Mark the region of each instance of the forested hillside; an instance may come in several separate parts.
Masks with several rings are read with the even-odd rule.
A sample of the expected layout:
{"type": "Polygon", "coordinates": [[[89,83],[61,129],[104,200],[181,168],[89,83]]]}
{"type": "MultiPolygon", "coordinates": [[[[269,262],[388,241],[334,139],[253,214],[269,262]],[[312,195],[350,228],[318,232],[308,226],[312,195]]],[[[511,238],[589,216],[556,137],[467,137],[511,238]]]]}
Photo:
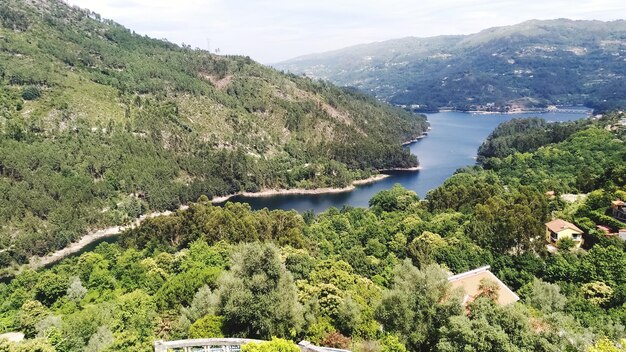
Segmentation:
{"type": "Polygon", "coordinates": [[[25,271],[7,284],[0,284],[0,331],[23,331],[29,340],[20,344],[3,343],[6,351],[81,351],[150,351],[153,339],[234,336],[261,338],[282,337],[296,342],[304,338],[316,344],[360,351],[622,351],[626,330],[626,241],[604,235],[595,225],[622,228],[626,225],[607,215],[612,199],[626,199],[626,130],[616,122],[625,116],[614,114],[599,120],[554,125],[538,120],[509,122],[499,127],[481,149],[484,165],[461,170],[423,200],[399,186],[373,196],[368,209],[353,208],[331,209],[319,215],[282,211],[252,211],[248,205],[231,203],[223,207],[212,206],[206,197],[175,215],[147,220],[142,226],[124,234],[118,243],[104,244],[43,271],[25,271]],[[497,293],[488,283],[465,309],[458,292],[451,289],[446,276],[486,265],[522,298],[520,302],[505,306],[496,305],[497,293]],[[544,222],[556,216],[573,222],[585,231],[584,249],[572,251],[570,242],[562,241],[556,253],[546,251],[544,222]],[[566,192],[590,192],[572,203],[560,196],[566,192]]]}
{"type": "Polygon", "coordinates": [[[256,63],[246,57],[226,57],[142,36],[88,10],[73,8],[58,0],[0,0],[0,266],[4,267],[13,262],[24,262],[31,255],[42,254],[65,245],[90,229],[127,222],[148,210],[173,209],[202,195],[211,196],[273,188],[292,188],[341,187],[385,168],[416,166],[418,160],[399,144],[419,135],[427,128],[425,119],[388,106],[358,93],[293,75],[286,75],[256,63]]]}
{"type": "Polygon", "coordinates": [[[626,106],[626,87],[622,81],[626,72],[626,21],[603,22],[599,21],[576,21],[561,19],[546,21],[533,20],[512,26],[491,28],[472,35],[444,36],[425,38],[406,38],[356,46],[336,51],[300,57],[274,65],[278,68],[329,80],[339,85],[355,87],[394,104],[410,106],[414,109],[429,111],[444,107],[466,110],[496,110],[544,108],[548,105],[584,104],[601,110],[626,106]]]}

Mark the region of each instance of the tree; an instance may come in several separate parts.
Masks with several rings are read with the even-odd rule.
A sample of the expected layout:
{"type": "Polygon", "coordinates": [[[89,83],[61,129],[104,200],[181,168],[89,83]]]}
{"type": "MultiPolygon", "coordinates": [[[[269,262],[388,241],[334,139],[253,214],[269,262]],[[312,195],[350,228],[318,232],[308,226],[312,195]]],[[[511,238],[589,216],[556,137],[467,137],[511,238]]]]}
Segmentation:
{"type": "Polygon", "coordinates": [[[465,349],[478,352],[503,351],[514,351],[513,347],[508,340],[506,333],[497,327],[490,325],[487,319],[483,318],[471,320],[464,316],[455,316],[450,319],[449,324],[442,328],[442,338],[437,344],[436,352],[450,352],[459,351],[465,349]]]}
{"type": "Polygon", "coordinates": [[[174,276],[165,282],[158,290],[155,295],[158,306],[164,308],[177,308],[183,305],[189,305],[192,301],[195,295],[200,288],[209,285],[214,285],[222,271],[220,268],[210,267],[193,267],[188,270],[174,276]]]}
{"type": "Polygon", "coordinates": [[[387,334],[381,341],[382,348],[380,349],[384,352],[407,352],[407,349],[397,336],[392,334],[387,334]]]}
{"type": "Polygon", "coordinates": [[[220,316],[211,315],[207,315],[202,318],[194,322],[191,326],[189,330],[189,338],[207,338],[224,337],[222,330],[223,330],[223,325],[224,319],[220,316]]]}
{"type": "Polygon", "coordinates": [[[39,280],[35,288],[36,293],[35,298],[42,303],[47,306],[51,306],[56,300],[66,294],[68,288],[66,279],[59,276],[51,272],[46,272],[40,276],[39,280]]]}
{"type": "Polygon", "coordinates": [[[581,290],[584,297],[589,300],[592,304],[600,306],[610,301],[613,294],[613,289],[605,283],[600,281],[596,281],[582,285],[581,290]]]}
{"type": "Polygon", "coordinates": [[[469,234],[472,239],[476,240],[478,244],[499,252],[513,251],[515,253],[522,253],[536,248],[539,244],[545,228],[543,223],[547,215],[548,208],[544,195],[528,187],[520,187],[517,192],[504,196],[495,196],[488,199],[482,204],[477,204],[474,208],[474,213],[469,228],[469,234]]]}
{"type": "MultiPolygon", "coordinates": [[[[523,306],[513,305],[501,307],[491,300],[485,297],[479,297],[468,305],[469,314],[451,317],[448,323],[440,329],[441,338],[436,345],[436,351],[442,352],[465,351],[487,352],[492,351],[560,351],[559,347],[552,344],[544,337],[552,332],[548,331],[538,335],[531,327],[529,313],[523,306]]],[[[552,338],[560,344],[563,338],[556,334],[552,338]]]]}
{"type": "Polygon", "coordinates": [[[56,349],[45,339],[39,339],[26,340],[22,342],[18,343],[14,343],[9,341],[5,339],[0,339],[0,351],[3,352],[56,352],[56,349]]]}
{"type": "Polygon", "coordinates": [[[87,345],[85,348],[85,352],[98,352],[103,351],[107,348],[112,345],[114,341],[114,337],[112,333],[107,326],[100,326],[96,332],[91,336],[87,345]]]}
{"type": "Polygon", "coordinates": [[[415,192],[407,190],[399,184],[395,184],[391,189],[382,191],[378,193],[369,200],[369,207],[378,212],[384,211],[388,212],[395,211],[405,211],[410,205],[419,201],[419,198],[415,192]]]}
{"type": "Polygon", "coordinates": [[[567,302],[567,298],[560,293],[560,287],[555,284],[545,282],[535,278],[530,286],[531,287],[525,287],[521,290],[527,292],[524,296],[524,301],[531,306],[544,312],[549,313],[562,310],[567,302]]]}
{"type": "Polygon", "coordinates": [[[81,280],[77,277],[71,277],[70,280],[69,285],[66,291],[66,294],[69,299],[75,302],[79,302],[84,297],[87,292],[87,289],[83,287],[81,280]]]}
{"type": "Polygon", "coordinates": [[[154,329],[156,325],[156,305],[152,297],[141,290],[136,290],[118,298],[116,302],[116,314],[114,324],[114,333],[117,337],[114,343],[113,348],[120,350],[126,349],[131,350],[139,350],[151,345],[154,329]]]}
{"type": "Polygon", "coordinates": [[[615,345],[613,342],[606,338],[603,338],[595,343],[594,345],[589,348],[588,352],[623,352],[626,350],[624,346],[626,346],[626,340],[622,340],[620,343],[621,347],[615,345]]]}
{"type": "Polygon", "coordinates": [[[385,293],[376,314],[385,331],[393,333],[400,337],[410,350],[428,350],[433,348],[438,338],[438,331],[446,322],[450,316],[461,313],[460,297],[454,297],[450,292],[446,274],[438,265],[429,265],[420,270],[414,267],[409,261],[405,260],[397,267],[393,284],[391,289],[385,293]]]}
{"type": "Polygon", "coordinates": [[[218,297],[214,294],[209,286],[205,285],[198,290],[194,296],[193,300],[190,306],[181,308],[181,317],[183,317],[192,323],[204,316],[214,313],[217,302],[218,297]]]}
{"type": "Polygon", "coordinates": [[[319,317],[327,317],[331,319],[332,326],[345,335],[363,338],[374,338],[379,328],[379,324],[374,320],[374,308],[379,302],[381,295],[381,290],[373,281],[357,275],[349,264],[342,260],[335,261],[331,260],[324,260],[319,263],[311,273],[308,282],[300,281],[298,283],[300,301],[304,304],[312,307],[309,311],[319,317]]]}
{"type": "Polygon", "coordinates": [[[174,327],[174,334],[178,337],[188,337],[190,326],[204,316],[215,316],[215,312],[218,298],[216,294],[214,294],[209,286],[205,285],[199,289],[196,293],[190,306],[181,308],[181,314],[176,325],[174,327]]]}
{"type": "Polygon", "coordinates": [[[425,230],[421,235],[413,239],[409,245],[408,252],[417,264],[421,267],[425,266],[433,262],[433,255],[436,250],[447,245],[445,240],[439,235],[425,230]]]}
{"type": "Polygon", "coordinates": [[[38,301],[34,300],[29,300],[24,303],[20,309],[18,316],[18,323],[20,328],[27,338],[33,338],[36,334],[36,324],[43,320],[47,314],[45,307],[38,301]]]}
{"type": "Polygon", "coordinates": [[[558,240],[556,244],[557,248],[564,251],[568,251],[574,248],[575,247],[575,243],[572,238],[566,237],[558,240]]]}
{"type": "Polygon", "coordinates": [[[302,324],[302,306],[298,303],[296,288],[292,277],[281,261],[277,248],[271,244],[252,243],[243,245],[233,256],[231,269],[222,276],[219,281],[217,313],[224,317],[224,329],[227,335],[266,339],[275,336],[291,336],[299,331],[302,324]]]}

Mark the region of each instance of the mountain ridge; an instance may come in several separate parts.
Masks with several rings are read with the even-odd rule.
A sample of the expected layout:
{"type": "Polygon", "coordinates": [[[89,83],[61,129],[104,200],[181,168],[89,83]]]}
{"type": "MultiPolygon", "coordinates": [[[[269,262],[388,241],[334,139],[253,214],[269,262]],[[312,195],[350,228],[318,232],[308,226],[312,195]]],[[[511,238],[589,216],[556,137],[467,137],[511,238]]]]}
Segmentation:
{"type": "Polygon", "coordinates": [[[415,106],[427,111],[447,106],[461,110],[486,110],[490,107],[502,111],[507,107],[544,107],[548,105],[589,105],[600,108],[608,99],[620,104],[626,99],[626,91],[619,81],[626,74],[623,63],[626,52],[626,20],[616,20],[611,22],[557,19],[553,20],[532,20],[509,26],[489,28],[473,34],[429,37],[408,37],[354,46],[329,52],[302,56],[274,65],[280,69],[321,79],[326,79],[340,85],[353,87],[396,105],[415,106]]]}

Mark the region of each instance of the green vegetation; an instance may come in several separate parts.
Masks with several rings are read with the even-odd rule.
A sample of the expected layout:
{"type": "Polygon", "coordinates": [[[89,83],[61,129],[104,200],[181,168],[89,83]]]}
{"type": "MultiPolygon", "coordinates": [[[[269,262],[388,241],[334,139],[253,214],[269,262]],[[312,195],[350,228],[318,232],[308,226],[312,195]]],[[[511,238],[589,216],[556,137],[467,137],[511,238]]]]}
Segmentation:
{"type": "Polygon", "coordinates": [[[532,152],[545,145],[564,141],[574,133],[579,131],[583,127],[589,124],[589,120],[582,119],[574,122],[566,123],[548,123],[544,120],[539,118],[524,118],[520,119],[515,119],[501,124],[493,131],[485,142],[480,147],[478,151],[479,162],[484,162],[485,158],[495,157],[502,158],[517,152],[521,153],[532,152]]]}
{"type": "Polygon", "coordinates": [[[282,339],[273,338],[272,341],[265,342],[261,343],[250,343],[242,347],[242,352],[299,352],[300,350],[298,346],[293,343],[286,340],[282,339]]]}
{"type": "Polygon", "coordinates": [[[424,38],[412,37],[357,46],[331,52],[300,57],[277,65],[278,68],[329,80],[343,86],[352,86],[367,92],[372,92],[379,98],[394,104],[410,106],[416,110],[431,111],[441,107],[455,108],[461,110],[477,110],[502,111],[520,108],[544,108],[548,105],[584,104],[599,110],[607,110],[626,106],[626,91],[622,77],[626,72],[624,62],[626,55],[626,21],[576,21],[560,19],[546,21],[532,20],[512,26],[490,28],[475,34],[424,38]]]}
{"type": "Polygon", "coordinates": [[[581,122],[568,123],[560,126],[539,121],[537,127],[521,120],[513,120],[500,126],[479,149],[479,159],[485,168],[494,171],[508,183],[523,185],[531,185],[543,191],[555,191],[559,193],[585,193],[602,188],[609,188],[624,184],[626,172],[626,149],[623,142],[624,131],[619,129],[615,132],[607,131],[604,126],[614,126],[616,122],[615,114],[602,119],[599,123],[581,122]],[[539,149],[542,139],[548,143],[539,149]]]}
{"type": "MultiPolygon", "coordinates": [[[[383,168],[413,166],[418,162],[399,143],[420,134],[427,126],[423,118],[398,111],[356,93],[302,77],[281,74],[242,57],[222,57],[138,35],[87,10],[72,8],[57,0],[27,2],[3,0],[0,11],[0,264],[5,269],[68,243],[90,229],[126,223],[150,210],[173,209],[186,202],[190,208],[147,220],[114,243],[105,243],[39,271],[25,269],[0,285],[0,332],[21,331],[27,339],[19,343],[0,341],[0,351],[151,351],[153,340],[227,336],[259,338],[269,342],[244,346],[244,351],[298,351],[292,341],[306,339],[316,344],[359,351],[618,351],[626,333],[626,242],[597,230],[599,224],[615,231],[626,225],[610,216],[610,201],[626,197],[626,131],[616,123],[625,116],[616,112],[597,120],[555,125],[541,120],[514,120],[499,127],[479,149],[479,165],[459,171],[423,200],[398,185],[371,198],[369,208],[330,209],[318,215],[286,211],[252,210],[247,204],[212,205],[209,198],[242,190],[253,191],[276,187],[342,186],[383,168]],[[493,282],[481,282],[479,294],[465,307],[461,305],[462,293],[451,289],[446,276],[486,265],[523,299],[518,303],[499,307],[493,282]],[[575,250],[564,240],[554,254],[546,251],[544,222],[554,216],[570,221],[585,231],[583,249],[575,250]],[[561,197],[567,193],[586,194],[579,197],[561,197]]],[[[532,39],[546,34],[530,21],[531,37],[517,38],[514,28],[482,33],[480,37],[438,39],[489,50],[489,58],[533,70],[539,79],[558,69],[538,63],[537,48],[511,56],[516,44],[536,46],[532,39]],[[495,46],[505,51],[491,55],[495,46]]],[[[600,57],[619,46],[614,41],[581,55],[557,45],[554,55],[567,61],[600,57]]],[[[560,99],[566,93],[538,79],[520,92],[546,91],[543,100],[560,99]]],[[[607,78],[587,91],[567,92],[567,102],[576,102],[582,93],[600,99],[613,78],[607,78]]],[[[573,82],[555,79],[572,87],[584,79],[565,70],[573,82]]],[[[486,83],[471,72],[463,76],[483,87],[486,83]]],[[[606,59],[606,74],[620,71],[606,59]]],[[[434,73],[441,61],[459,60],[432,58],[434,73]]],[[[589,37],[575,44],[587,48],[589,37]]],[[[487,93],[475,99],[493,99],[487,93]]]]}
{"type": "Polygon", "coordinates": [[[406,113],[356,93],[294,75],[286,75],[258,64],[246,57],[225,57],[141,36],[88,10],[73,8],[58,0],[27,1],[3,0],[0,9],[0,267],[24,263],[33,255],[41,255],[65,246],[90,230],[125,223],[148,211],[174,209],[203,195],[210,197],[238,192],[278,188],[342,187],[386,168],[416,166],[418,160],[399,144],[421,134],[428,125],[423,117],[406,113]]]}
{"type": "MultiPolygon", "coordinates": [[[[305,339],[319,345],[363,351],[615,351],[626,336],[626,242],[597,232],[596,224],[626,228],[626,223],[606,224],[611,199],[626,198],[626,183],[621,172],[593,172],[624,164],[626,156],[626,135],[623,130],[606,130],[624,115],[612,114],[600,120],[556,126],[539,121],[512,121],[499,128],[485,144],[491,146],[481,166],[461,170],[423,200],[399,186],[375,195],[368,208],[330,209],[316,216],[303,216],[293,211],[253,211],[246,204],[211,205],[206,196],[175,214],[147,220],[139,227],[126,232],[116,244],[102,243],[97,248],[40,271],[25,271],[8,283],[0,284],[0,331],[24,331],[27,341],[4,349],[17,352],[37,343],[44,351],[150,351],[152,340],[227,336],[295,341],[305,339]],[[486,265],[523,299],[506,307],[495,304],[498,293],[491,282],[481,282],[481,293],[466,308],[461,306],[462,293],[450,289],[446,276],[486,265]],[[585,230],[583,250],[560,249],[555,253],[546,252],[544,221],[554,216],[573,222],[585,230]],[[569,175],[571,159],[588,167],[597,188],[575,202],[562,200],[559,193],[576,192],[590,184],[569,175]],[[568,135],[544,145],[494,142],[534,140],[531,135],[545,136],[563,128],[568,135]],[[555,197],[544,193],[556,189],[555,197]]],[[[255,350],[294,349],[290,342],[278,340],[246,347],[255,350]]]]}

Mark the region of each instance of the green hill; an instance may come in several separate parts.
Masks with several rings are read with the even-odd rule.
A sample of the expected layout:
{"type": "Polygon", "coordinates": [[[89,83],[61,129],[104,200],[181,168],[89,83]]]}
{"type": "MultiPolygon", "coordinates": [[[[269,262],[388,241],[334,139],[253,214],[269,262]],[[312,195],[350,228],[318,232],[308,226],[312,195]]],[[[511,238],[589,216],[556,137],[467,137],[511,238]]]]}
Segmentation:
{"type": "Polygon", "coordinates": [[[205,194],[210,196],[272,188],[344,186],[384,168],[415,166],[418,159],[400,146],[401,142],[421,134],[427,127],[425,119],[388,106],[360,94],[306,78],[283,74],[243,57],[226,57],[142,36],[91,11],[69,6],[58,0],[0,0],[0,266],[61,247],[89,229],[126,222],[149,209],[171,209],[205,194]]]}
{"type": "Polygon", "coordinates": [[[329,80],[339,85],[352,86],[372,94],[385,101],[424,110],[435,110],[441,107],[450,107],[464,110],[477,109],[481,110],[544,107],[550,104],[564,105],[583,104],[598,108],[606,108],[626,106],[626,87],[622,81],[626,72],[626,21],[603,22],[599,21],[576,21],[560,19],[545,21],[533,20],[512,26],[492,28],[471,35],[445,36],[426,38],[407,38],[362,45],[331,52],[300,57],[276,65],[277,68],[329,80]]]}

